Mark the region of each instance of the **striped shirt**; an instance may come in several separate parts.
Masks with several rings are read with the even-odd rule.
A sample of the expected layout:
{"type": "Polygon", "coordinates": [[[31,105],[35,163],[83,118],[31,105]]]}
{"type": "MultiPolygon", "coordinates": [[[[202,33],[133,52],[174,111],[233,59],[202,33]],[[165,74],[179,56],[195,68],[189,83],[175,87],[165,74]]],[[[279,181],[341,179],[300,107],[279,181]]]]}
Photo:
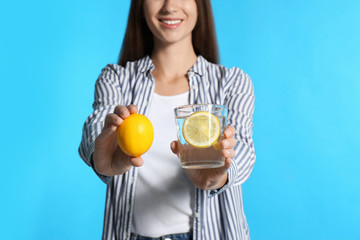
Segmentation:
{"type": "MultiPolygon", "coordinates": [[[[228,125],[234,126],[236,130],[235,136],[237,143],[234,148],[235,155],[228,173],[228,180],[225,186],[218,190],[202,190],[194,187],[195,195],[193,213],[193,239],[199,240],[204,239],[214,240],[221,239],[237,240],[249,239],[249,231],[243,208],[242,193],[242,185],[249,177],[256,159],[252,135],[252,122],[254,107],[254,94],[253,85],[249,76],[237,67],[229,68],[208,62],[204,57],[198,56],[196,63],[188,72],[190,91],[189,99],[191,104],[202,103],[209,103],[226,105],[229,109],[228,118],[228,125]]],[[[125,67],[112,64],[107,65],[102,71],[95,85],[95,99],[93,105],[94,111],[87,119],[84,125],[82,139],[79,149],[79,153],[81,157],[107,185],[106,201],[103,232],[103,239],[109,240],[122,239],[126,240],[130,239],[131,226],[138,169],[134,167],[124,174],[111,177],[103,176],[97,172],[92,161],[92,154],[94,150],[94,141],[103,128],[106,115],[113,112],[116,105],[138,105],[139,113],[147,115],[155,88],[155,81],[152,75],[154,65],[148,55],[136,61],[127,63],[125,67]]]]}

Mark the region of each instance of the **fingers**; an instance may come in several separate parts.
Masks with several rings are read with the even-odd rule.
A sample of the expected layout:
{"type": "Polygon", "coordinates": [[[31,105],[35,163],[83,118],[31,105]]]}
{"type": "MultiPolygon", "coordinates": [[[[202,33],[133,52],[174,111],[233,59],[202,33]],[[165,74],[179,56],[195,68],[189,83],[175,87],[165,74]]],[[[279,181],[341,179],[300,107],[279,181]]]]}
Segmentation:
{"type": "Polygon", "coordinates": [[[235,155],[234,147],[235,147],[237,141],[236,140],[234,136],[235,134],[235,128],[232,126],[227,126],[224,132],[224,137],[226,138],[222,140],[220,144],[222,149],[221,152],[222,155],[225,159],[225,166],[227,161],[230,161],[230,165],[231,163],[231,159],[236,156],[235,155]]]}
{"type": "Polygon", "coordinates": [[[115,107],[114,112],[114,113],[120,117],[120,118],[125,119],[130,116],[130,114],[129,109],[124,106],[120,105],[119,105],[115,107]]]}
{"type": "Polygon", "coordinates": [[[119,106],[116,106],[113,113],[108,114],[105,118],[104,127],[102,132],[102,136],[107,136],[111,135],[115,132],[117,128],[123,121],[123,119],[125,119],[131,115],[129,114],[137,113],[138,109],[136,105],[130,105],[127,107],[121,105],[117,105],[119,106]]]}
{"type": "Polygon", "coordinates": [[[131,158],[130,160],[130,164],[135,167],[139,167],[143,165],[143,159],[140,157],[136,158],[131,158]]]}
{"type": "Polygon", "coordinates": [[[223,167],[227,170],[231,167],[231,158],[225,158],[225,162],[223,167]]]}
{"type": "Polygon", "coordinates": [[[123,119],[125,119],[131,115],[129,114],[137,113],[138,111],[138,109],[136,105],[130,105],[126,107],[122,105],[119,105],[115,107],[114,112],[116,114],[123,119]]]}
{"type": "Polygon", "coordinates": [[[177,155],[177,157],[179,152],[178,141],[173,141],[172,143],[171,141],[170,147],[173,153],[177,155]]]}
{"type": "Polygon", "coordinates": [[[112,128],[110,129],[114,130],[121,124],[123,120],[116,114],[112,113],[113,114],[108,114],[105,119],[104,127],[105,129],[112,128]]]}
{"type": "Polygon", "coordinates": [[[136,105],[130,105],[128,106],[127,107],[127,108],[130,113],[131,114],[139,112],[138,111],[138,109],[136,105]]]}
{"type": "Polygon", "coordinates": [[[233,148],[236,144],[237,140],[236,142],[236,139],[233,137],[229,139],[223,139],[221,142],[221,147],[224,149],[233,148]]]}
{"type": "Polygon", "coordinates": [[[233,149],[222,149],[222,156],[226,158],[233,158],[235,157],[235,153],[233,149]]]}
{"type": "Polygon", "coordinates": [[[222,152],[223,157],[232,159],[235,155],[234,149],[233,149],[236,144],[237,141],[236,140],[234,137],[235,130],[232,126],[228,126],[226,130],[224,131],[225,139],[224,138],[221,142],[222,152]]]}
{"type": "Polygon", "coordinates": [[[232,126],[227,126],[224,132],[224,135],[226,139],[233,137],[235,134],[235,128],[232,126]]]}
{"type": "Polygon", "coordinates": [[[233,149],[237,142],[234,136],[235,134],[235,128],[231,126],[227,126],[227,127],[224,132],[224,137],[226,138],[222,140],[221,143],[222,153],[223,157],[228,158],[230,159],[234,157],[235,155],[234,149],[233,149]]]}

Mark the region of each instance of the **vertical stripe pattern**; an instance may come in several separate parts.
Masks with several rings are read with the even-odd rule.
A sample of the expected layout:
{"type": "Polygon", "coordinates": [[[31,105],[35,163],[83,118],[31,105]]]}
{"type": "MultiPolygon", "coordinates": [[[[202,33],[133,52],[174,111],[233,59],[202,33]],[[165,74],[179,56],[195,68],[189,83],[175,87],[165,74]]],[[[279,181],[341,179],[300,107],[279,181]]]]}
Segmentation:
{"type": "MultiPolygon", "coordinates": [[[[250,239],[248,227],[243,208],[241,185],[249,178],[256,159],[252,135],[254,103],[255,98],[253,86],[250,77],[240,69],[235,67],[229,68],[219,65],[210,63],[200,55],[195,65],[189,70],[188,74],[190,89],[190,103],[210,103],[226,105],[229,109],[228,124],[235,127],[237,143],[235,147],[235,155],[228,173],[228,183],[218,191],[207,191],[195,188],[195,200],[193,212],[194,219],[193,224],[193,238],[197,240],[204,239],[250,239]]],[[[107,185],[106,199],[103,230],[103,240],[109,240],[122,239],[126,240],[130,239],[131,226],[135,189],[137,177],[137,168],[133,168],[125,174],[112,177],[103,176],[97,172],[92,162],[91,156],[94,149],[94,141],[103,128],[105,116],[113,111],[116,105],[127,105],[134,104],[138,106],[140,113],[147,115],[155,87],[155,82],[151,73],[154,68],[151,58],[147,56],[137,61],[130,62],[124,67],[112,64],[107,65],[102,71],[96,82],[93,109],[93,113],[86,119],[83,129],[82,140],[79,147],[79,153],[81,157],[107,185]]]]}

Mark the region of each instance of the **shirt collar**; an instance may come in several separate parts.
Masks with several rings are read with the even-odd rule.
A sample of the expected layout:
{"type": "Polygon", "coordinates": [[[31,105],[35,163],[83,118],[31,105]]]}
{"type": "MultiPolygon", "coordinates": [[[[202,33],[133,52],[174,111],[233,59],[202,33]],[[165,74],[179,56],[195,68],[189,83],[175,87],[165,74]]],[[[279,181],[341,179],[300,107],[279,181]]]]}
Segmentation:
{"type": "MultiPolygon", "coordinates": [[[[206,73],[206,68],[207,68],[209,63],[205,58],[200,55],[198,55],[196,62],[193,66],[189,71],[190,72],[194,72],[194,73],[199,75],[202,76],[206,73]]],[[[147,54],[145,57],[144,57],[139,60],[139,69],[137,69],[141,72],[145,72],[147,73],[152,72],[155,67],[151,59],[147,54]]]]}
{"type": "Polygon", "coordinates": [[[200,55],[198,55],[196,63],[193,66],[189,71],[189,72],[193,72],[201,76],[202,76],[207,72],[206,70],[208,66],[209,62],[203,57],[200,55]]]}
{"type": "Polygon", "coordinates": [[[145,56],[138,61],[139,65],[137,66],[139,66],[138,70],[141,72],[143,72],[148,73],[152,71],[155,67],[152,61],[148,55],[145,56]]]}

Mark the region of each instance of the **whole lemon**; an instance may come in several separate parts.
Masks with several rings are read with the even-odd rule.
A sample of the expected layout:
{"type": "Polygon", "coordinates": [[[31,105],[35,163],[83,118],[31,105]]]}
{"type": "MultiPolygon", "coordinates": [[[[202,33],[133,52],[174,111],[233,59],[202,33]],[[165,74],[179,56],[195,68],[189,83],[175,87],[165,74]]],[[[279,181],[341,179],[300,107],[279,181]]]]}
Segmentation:
{"type": "Polygon", "coordinates": [[[151,147],[153,140],[154,136],[154,132],[153,127],[149,119],[145,115],[134,113],[136,114],[132,114],[121,123],[117,129],[117,137],[119,146],[122,151],[128,155],[134,157],[139,157],[147,151],[151,147]]]}

